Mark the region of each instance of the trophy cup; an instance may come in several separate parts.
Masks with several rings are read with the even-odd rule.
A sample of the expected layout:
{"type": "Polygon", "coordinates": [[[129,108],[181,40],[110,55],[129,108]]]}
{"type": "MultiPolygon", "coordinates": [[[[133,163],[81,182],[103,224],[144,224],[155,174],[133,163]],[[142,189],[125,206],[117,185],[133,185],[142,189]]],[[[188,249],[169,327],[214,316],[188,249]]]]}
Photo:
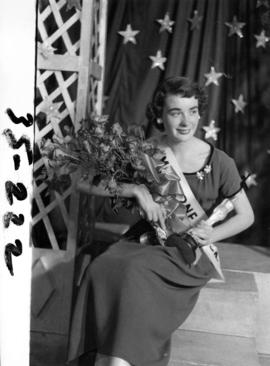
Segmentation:
{"type": "MultiPolygon", "coordinates": [[[[199,248],[207,257],[215,269],[218,275],[218,278],[225,279],[221,269],[218,251],[215,245],[211,244],[203,246],[199,246],[195,236],[188,230],[182,233],[174,233],[168,236],[168,233],[161,229],[157,223],[151,223],[152,229],[151,231],[147,230],[140,236],[140,243],[148,245],[160,245],[164,247],[177,247],[186,263],[190,265],[196,263],[196,250],[199,248]]],[[[225,219],[229,213],[235,208],[232,200],[224,199],[213,211],[209,218],[205,221],[212,226],[216,223],[225,219]]]]}
{"type": "MultiPolygon", "coordinates": [[[[205,254],[214,267],[218,275],[218,277],[224,280],[224,276],[221,269],[219,256],[218,251],[215,245],[211,244],[203,246],[199,246],[196,240],[196,237],[192,235],[193,234],[189,230],[182,234],[173,234],[168,237],[163,245],[171,247],[173,246],[178,248],[187,264],[193,264],[196,260],[196,249],[199,247],[201,251],[205,254]]],[[[214,210],[210,217],[205,221],[212,226],[216,223],[225,219],[229,212],[231,212],[234,208],[232,200],[224,199],[214,210]]]]}

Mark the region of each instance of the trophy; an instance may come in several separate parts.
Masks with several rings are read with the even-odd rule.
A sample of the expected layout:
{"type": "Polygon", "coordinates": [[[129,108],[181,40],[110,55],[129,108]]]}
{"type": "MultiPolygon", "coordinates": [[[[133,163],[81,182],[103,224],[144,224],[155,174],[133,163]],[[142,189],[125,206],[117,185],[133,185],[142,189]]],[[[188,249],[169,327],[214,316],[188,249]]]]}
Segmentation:
{"type": "MultiPolygon", "coordinates": [[[[196,249],[199,247],[201,251],[205,254],[210,261],[214,267],[219,277],[224,280],[224,276],[221,269],[219,256],[218,251],[215,245],[211,244],[203,246],[199,246],[195,238],[189,230],[182,234],[173,234],[168,237],[163,245],[171,247],[176,247],[178,248],[187,264],[195,263],[196,259],[196,249]]],[[[216,223],[225,219],[229,213],[234,209],[233,201],[225,198],[214,210],[210,217],[205,221],[212,226],[216,223]]]]}
{"type": "MultiPolygon", "coordinates": [[[[162,229],[160,227],[157,223],[151,223],[152,230],[145,230],[143,234],[138,236],[141,244],[149,245],[160,245],[164,247],[177,247],[186,263],[190,265],[196,263],[196,252],[198,248],[205,254],[215,269],[218,275],[218,277],[224,280],[224,276],[221,269],[218,251],[215,245],[211,244],[203,246],[199,246],[195,236],[188,230],[182,233],[174,233],[170,235],[162,229]]],[[[212,226],[216,223],[225,219],[229,213],[234,209],[234,205],[232,201],[233,200],[225,199],[213,210],[213,212],[206,221],[210,225],[212,226]]]]}

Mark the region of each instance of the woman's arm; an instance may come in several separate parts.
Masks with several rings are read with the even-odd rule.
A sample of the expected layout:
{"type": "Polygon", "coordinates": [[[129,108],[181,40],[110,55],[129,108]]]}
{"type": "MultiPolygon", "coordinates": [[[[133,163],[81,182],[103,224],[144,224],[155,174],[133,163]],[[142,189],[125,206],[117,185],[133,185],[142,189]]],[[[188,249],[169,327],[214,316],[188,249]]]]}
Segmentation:
{"type": "MultiPolygon", "coordinates": [[[[166,230],[165,222],[164,211],[160,205],[153,200],[152,196],[146,186],[142,184],[138,185],[129,183],[123,183],[118,186],[118,192],[119,196],[129,198],[135,198],[139,206],[144,213],[148,221],[156,222],[160,225],[163,230],[166,230]]],[[[77,190],[83,193],[88,194],[109,197],[113,195],[105,188],[105,184],[101,181],[99,185],[91,185],[86,181],[80,180],[77,184],[77,190]]]]}
{"type": "MultiPolygon", "coordinates": [[[[101,181],[98,185],[95,185],[91,184],[85,180],[79,180],[76,187],[78,191],[86,194],[100,196],[107,197],[111,197],[112,195],[109,191],[105,186],[104,182],[101,181]]],[[[118,186],[119,194],[119,196],[129,198],[135,197],[136,188],[136,184],[128,184],[124,183],[120,185],[122,186],[118,186]]]]}
{"type": "Polygon", "coordinates": [[[235,215],[222,224],[218,225],[213,228],[212,239],[213,243],[235,235],[243,231],[252,225],[254,221],[254,215],[253,210],[248,199],[244,190],[242,190],[238,193],[237,193],[233,199],[233,203],[235,208],[235,215]]]}
{"type": "Polygon", "coordinates": [[[235,235],[243,231],[253,224],[254,220],[254,215],[253,210],[245,193],[244,190],[242,190],[234,196],[233,201],[235,209],[235,215],[226,221],[222,223],[217,225],[213,228],[204,221],[201,221],[196,227],[191,229],[191,231],[195,236],[200,245],[206,245],[212,243],[217,242],[227,238],[235,235]]]}

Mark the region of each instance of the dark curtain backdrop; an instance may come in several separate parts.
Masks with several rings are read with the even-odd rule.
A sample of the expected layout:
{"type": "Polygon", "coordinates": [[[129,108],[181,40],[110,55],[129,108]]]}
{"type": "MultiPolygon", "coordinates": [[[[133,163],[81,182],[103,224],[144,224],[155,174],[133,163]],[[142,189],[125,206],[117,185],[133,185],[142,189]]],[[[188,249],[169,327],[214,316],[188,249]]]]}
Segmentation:
{"type": "Polygon", "coordinates": [[[206,87],[209,98],[209,105],[198,129],[198,137],[205,138],[201,126],[206,125],[214,119],[217,127],[221,128],[217,141],[208,140],[235,158],[241,175],[246,171],[257,175],[257,186],[251,186],[248,195],[255,211],[256,221],[252,228],[232,240],[234,241],[266,246],[270,246],[270,153],[270,68],[270,42],[266,43],[266,47],[257,47],[254,35],[258,35],[264,29],[270,37],[269,15],[270,11],[268,3],[261,5],[255,0],[109,0],[105,80],[105,93],[107,101],[103,112],[110,114],[111,120],[120,122],[123,126],[142,125],[149,131],[145,114],[146,105],[150,100],[157,85],[165,77],[175,75],[187,76],[203,85],[207,82],[204,74],[210,72],[210,67],[214,66],[216,71],[225,73],[219,80],[219,86],[212,84],[206,87]],[[238,21],[246,23],[242,29],[243,39],[235,35],[229,36],[229,29],[224,23],[232,21],[233,16],[237,16],[238,21]],[[118,32],[126,29],[127,24],[131,25],[132,29],[140,31],[135,37],[137,43],[123,43],[123,38],[118,32]],[[163,56],[167,58],[164,72],[158,68],[151,68],[152,62],[149,56],[156,55],[157,50],[161,50],[163,56]],[[166,12],[174,22],[171,33],[164,31],[160,33],[160,24],[155,20],[163,19],[166,12]],[[244,113],[235,113],[234,106],[230,100],[238,98],[241,93],[248,104],[244,109],[244,113]],[[195,9],[203,18],[199,29],[191,30],[191,23],[187,20],[192,17],[195,9]]]}

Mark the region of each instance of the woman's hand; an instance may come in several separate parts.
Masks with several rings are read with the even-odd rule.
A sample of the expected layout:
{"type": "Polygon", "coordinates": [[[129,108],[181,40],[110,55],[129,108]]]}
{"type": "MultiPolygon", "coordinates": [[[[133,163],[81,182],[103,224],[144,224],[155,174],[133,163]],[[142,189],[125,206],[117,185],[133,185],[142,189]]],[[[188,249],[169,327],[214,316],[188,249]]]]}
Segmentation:
{"type": "Polygon", "coordinates": [[[206,221],[202,220],[194,227],[189,230],[188,233],[190,233],[192,235],[199,245],[199,246],[203,246],[208,245],[212,243],[212,238],[213,230],[212,226],[207,223],[206,221]]]}
{"type": "Polygon", "coordinates": [[[165,212],[160,205],[153,200],[152,196],[146,186],[142,184],[143,185],[136,185],[134,188],[134,195],[137,200],[138,204],[145,214],[148,221],[158,223],[163,230],[166,231],[165,220],[165,212]]]}

